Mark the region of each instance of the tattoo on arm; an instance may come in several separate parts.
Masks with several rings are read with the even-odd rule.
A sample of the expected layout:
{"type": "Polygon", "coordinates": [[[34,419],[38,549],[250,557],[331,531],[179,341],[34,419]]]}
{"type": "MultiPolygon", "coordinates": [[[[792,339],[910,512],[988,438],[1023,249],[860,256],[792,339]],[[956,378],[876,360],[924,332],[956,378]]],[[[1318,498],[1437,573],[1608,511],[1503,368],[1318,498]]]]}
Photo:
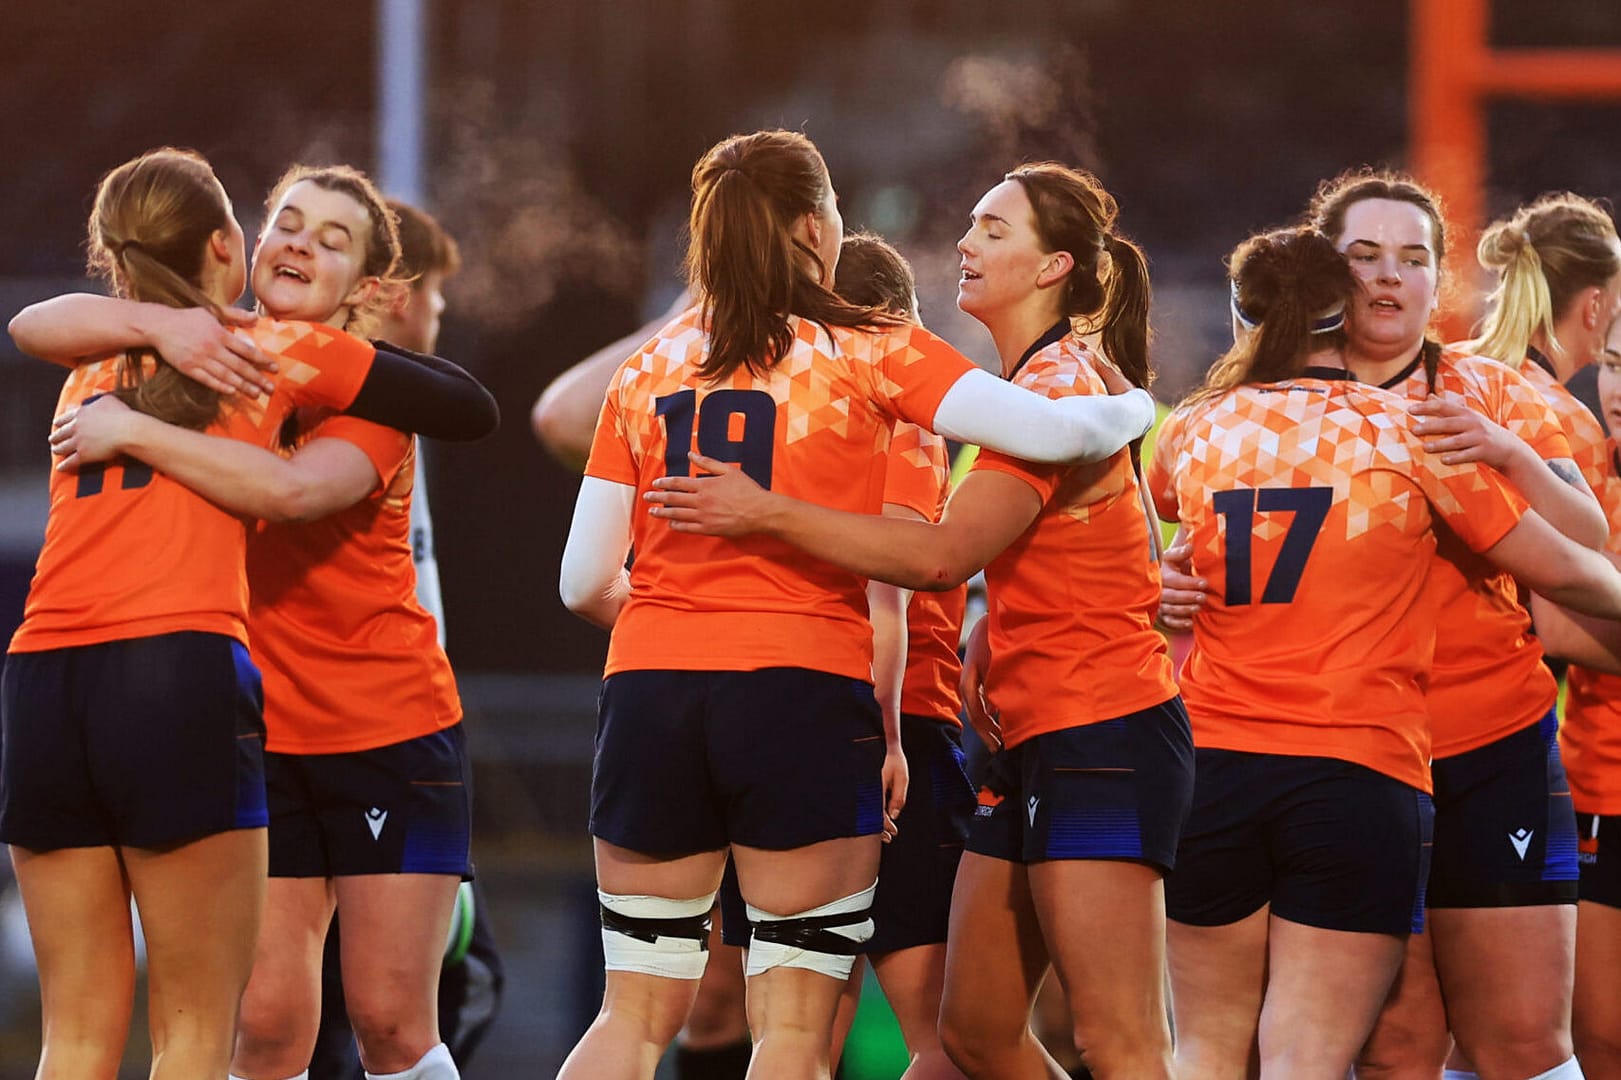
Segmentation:
{"type": "Polygon", "coordinates": [[[1560,459],[1546,461],[1547,465],[1553,473],[1568,485],[1580,487],[1582,480],[1581,473],[1572,462],[1560,459]]]}

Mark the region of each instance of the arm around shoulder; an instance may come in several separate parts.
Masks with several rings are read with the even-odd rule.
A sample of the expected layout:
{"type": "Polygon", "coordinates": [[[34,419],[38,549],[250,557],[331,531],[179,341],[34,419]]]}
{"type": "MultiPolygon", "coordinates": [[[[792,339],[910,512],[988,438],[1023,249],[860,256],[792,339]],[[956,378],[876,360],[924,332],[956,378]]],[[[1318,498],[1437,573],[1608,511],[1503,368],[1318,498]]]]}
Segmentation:
{"type": "Polygon", "coordinates": [[[1027,461],[1047,463],[1099,461],[1107,458],[1147,432],[1156,418],[1152,395],[1140,388],[1116,395],[1087,395],[1050,399],[977,369],[966,373],[947,392],[937,408],[932,427],[937,433],[957,441],[978,444],[1027,461]]]}

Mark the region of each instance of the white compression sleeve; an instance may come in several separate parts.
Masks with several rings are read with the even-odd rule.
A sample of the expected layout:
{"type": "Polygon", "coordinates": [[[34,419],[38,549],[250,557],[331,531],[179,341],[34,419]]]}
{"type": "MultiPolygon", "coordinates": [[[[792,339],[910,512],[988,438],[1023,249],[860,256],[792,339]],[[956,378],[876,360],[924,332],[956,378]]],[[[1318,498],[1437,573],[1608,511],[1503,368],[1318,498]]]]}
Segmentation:
{"type": "Polygon", "coordinates": [[[965,374],[948,391],[935,412],[933,431],[955,441],[972,443],[1033,462],[1082,462],[1106,459],[1149,430],[1155,418],[1154,398],[1142,388],[1118,395],[1090,395],[1051,399],[1007,382],[978,368],[965,374]]]}
{"type": "Polygon", "coordinates": [[[635,487],[588,476],[582,481],[560,569],[560,593],[565,605],[574,611],[608,594],[620,579],[630,547],[630,527],[635,498],[635,487]]]}

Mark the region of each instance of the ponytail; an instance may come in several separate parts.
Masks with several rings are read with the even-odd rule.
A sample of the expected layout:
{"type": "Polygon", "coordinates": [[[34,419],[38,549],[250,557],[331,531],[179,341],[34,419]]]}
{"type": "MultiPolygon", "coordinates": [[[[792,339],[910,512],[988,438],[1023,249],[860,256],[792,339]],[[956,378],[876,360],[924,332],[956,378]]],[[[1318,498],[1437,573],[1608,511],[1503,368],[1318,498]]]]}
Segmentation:
{"type": "Polygon", "coordinates": [[[1152,294],[1144,252],[1115,230],[1119,209],[1113,196],[1089,173],[1053,162],[1022,165],[1004,177],[1021,185],[1029,199],[1037,235],[1047,251],[1068,251],[1074,262],[1063,291],[1063,314],[1083,332],[1100,332],[1105,356],[1135,385],[1146,388],[1154,379],[1149,357],[1149,312],[1152,294]]]}
{"type": "Polygon", "coordinates": [[[1498,273],[1498,282],[1489,298],[1489,309],[1471,349],[1516,368],[1521,367],[1532,341],[1540,334],[1555,351],[1562,349],[1555,332],[1555,323],[1581,290],[1607,284],[1621,269],[1615,225],[1601,206],[1580,196],[1565,193],[1546,195],[1487,228],[1476,249],[1480,265],[1498,273]]]}
{"type": "MultiPolygon", "coordinates": [[[[210,238],[229,223],[229,207],[223,191],[207,162],[193,151],[165,148],[148,152],[108,172],[98,184],[89,224],[89,271],[108,281],[117,296],[181,308],[202,306],[224,322],[224,312],[199,286],[210,238]]],[[[116,396],[130,406],[170,423],[200,431],[218,418],[222,396],[176,371],[149,347],[129,350],[119,362],[116,396]]]]}
{"type": "Polygon", "coordinates": [[[1202,387],[1189,398],[1190,402],[1215,397],[1240,385],[1273,383],[1300,376],[1311,353],[1328,346],[1343,344],[1344,309],[1354,292],[1354,278],[1347,262],[1327,237],[1307,226],[1258,234],[1242,242],[1229,258],[1232,314],[1251,332],[1240,336],[1231,349],[1212,366],[1202,387]]]}
{"type": "Polygon", "coordinates": [[[1111,232],[1104,237],[1104,248],[1110,257],[1112,268],[1106,281],[1103,309],[1099,320],[1104,353],[1134,385],[1145,388],[1151,385],[1155,374],[1150,365],[1148,348],[1150,339],[1149,314],[1152,296],[1146,257],[1134,242],[1111,232]]]}
{"type": "Polygon", "coordinates": [[[792,235],[793,224],[802,214],[818,213],[831,187],[824,162],[811,141],[797,132],[771,131],[727,138],[704,155],[694,167],[686,269],[689,284],[700,298],[709,335],[708,349],[699,366],[699,374],[713,382],[727,377],[743,366],[756,375],[764,373],[789,351],[795,335],[788,318],[793,314],[825,325],[870,328],[899,321],[878,309],[845,302],[832,289],[832,271],[812,248],[792,235]]]}

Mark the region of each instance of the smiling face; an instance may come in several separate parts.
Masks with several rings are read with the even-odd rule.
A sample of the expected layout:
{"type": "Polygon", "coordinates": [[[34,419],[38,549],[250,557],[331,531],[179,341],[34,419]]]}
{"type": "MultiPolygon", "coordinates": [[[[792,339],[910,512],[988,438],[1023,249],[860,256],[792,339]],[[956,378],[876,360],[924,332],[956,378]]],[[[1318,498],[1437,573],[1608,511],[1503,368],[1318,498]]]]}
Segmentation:
{"type": "Polygon", "coordinates": [[[1374,198],[1356,202],[1346,209],[1342,234],[1334,238],[1337,248],[1346,255],[1358,284],[1358,292],[1347,309],[1347,336],[1354,349],[1373,354],[1393,354],[1418,348],[1437,305],[1439,279],[1433,221],[1423,209],[1406,201],[1374,198]]]}
{"type": "Polygon", "coordinates": [[[1026,300],[1037,287],[1037,279],[1051,257],[1043,249],[1037,233],[1032,205],[1022,183],[1007,179],[989,190],[972,210],[970,227],[958,243],[961,262],[957,307],[981,321],[1026,300]]]}
{"type": "Polygon", "coordinates": [[[266,312],[274,317],[346,325],[352,308],[377,280],[363,275],[366,248],[372,226],[366,207],[349,195],[304,180],[291,185],[273,209],[255,250],[252,277],[255,296],[266,312]]]}

